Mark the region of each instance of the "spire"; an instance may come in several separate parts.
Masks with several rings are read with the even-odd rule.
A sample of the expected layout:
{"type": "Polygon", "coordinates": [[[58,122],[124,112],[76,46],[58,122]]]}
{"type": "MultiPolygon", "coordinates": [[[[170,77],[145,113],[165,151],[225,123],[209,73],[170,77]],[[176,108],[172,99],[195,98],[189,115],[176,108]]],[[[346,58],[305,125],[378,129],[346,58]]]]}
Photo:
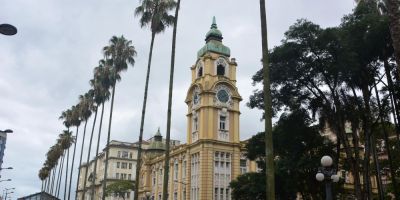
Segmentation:
{"type": "Polygon", "coordinates": [[[213,21],[212,22],[211,29],[214,29],[212,28],[217,29],[218,28],[216,23],[216,19],[214,15],[213,17],[213,21]]]}
{"type": "Polygon", "coordinates": [[[158,131],[156,132],[155,136],[162,136],[160,132],[160,127],[158,127],[158,131]]]}
{"type": "Polygon", "coordinates": [[[220,30],[219,31],[216,23],[216,19],[214,15],[212,22],[212,24],[209,31],[207,32],[205,41],[208,42],[211,40],[221,41],[219,42],[221,42],[223,38],[222,35],[221,31],[220,30]]]}

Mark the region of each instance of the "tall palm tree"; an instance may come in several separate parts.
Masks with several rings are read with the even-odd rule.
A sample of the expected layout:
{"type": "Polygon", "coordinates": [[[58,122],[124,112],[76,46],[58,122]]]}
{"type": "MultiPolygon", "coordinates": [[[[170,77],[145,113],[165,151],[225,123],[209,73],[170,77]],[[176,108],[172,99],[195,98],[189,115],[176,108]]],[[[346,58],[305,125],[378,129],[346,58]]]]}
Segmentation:
{"type": "Polygon", "coordinates": [[[65,159],[66,151],[64,150],[63,154],[60,159],[60,162],[58,174],[56,184],[55,195],[53,195],[58,197],[59,191],[61,186],[62,174],[65,159]]]}
{"type": "Polygon", "coordinates": [[[264,108],[265,133],[265,142],[266,164],[266,196],[268,200],[275,200],[275,181],[274,158],[273,152],[272,129],[272,105],[271,101],[270,78],[269,62],[268,49],[268,38],[267,25],[266,10],[265,0],[260,0],[260,13],[261,23],[262,45],[262,52],[263,74],[263,79],[264,103],[265,107],[264,108]]]}
{"type": "MultiPolygon", "coordinates": [[[[119,74],[123,71],[127,70],[129,64],[133,66],[135,62],[134,58],[137,53],[134,46],[132,45],[132,41],[126,40],[123,36],[119,37],[113,36],[110,40],[109,45],[103,48],[103,52],[105,57],[110,63],[110,69],[111,73],[110,76],[112,88],[111,104],[108,130],[107,139],[105,167],[103,183],[103,192],[106,188],[107,176],[108,165],[109,149],[108,147],[110,140],[111,127],[114,99],[116,82],[121,79],[120,78],[119,74]]],[[[105,200],[106,194],[104,191],[103,194],[102,199],[105,200]]]]}
{"type": "Polygon", "coordinates": [[[80,167],[82,163],[83,153],[85,140],[86,130],[88,120],[92,114],[93,98],[92,94],[89,92],[88,92],[83,95],[80,95],[79,100],[80,116],[83,121],[85,121],[83,137],[82,138],[82,143],[81,150],[78,173],[78,180],[76,186],[75,200],[76,199],[78,199],[77,195],[78,193],[79,180],[80,174],[81,172],[80,167]]]}
{"type": "MultiPolygon", "coordinates": [[[[81,123],[80,112],[79,108],[79,104],[76,106],[72,106],[71,111],[71,125],[76,127],[76,131],[75,140],[77,140],[79,135],[79,127],[81,123]]],[[[74,148],[72,158],[70,176],[68,194],[68,200],[70,199],[71,188],[72,184],[72,180],[73,176],[72,177],[74,167],[74,163],[76,152],[76,147],[77,141],[75,141],[74,144],[74,148]]]]}
{"type": "Polygon", "coordinates": [[[93,200],[94,198],[95,188],[95,184],[97,176],[97,157],[99,153],[99,149],[101,134],[103,118],[104,110],[104,106],[105,102],[109,99],[110,95],[109,88],[110,90],[110,72],[109,67],[105,67],[107,66],[107,61],[105,60],[100,60],[99,65],[99,66],[94,69],[94,77],[93,82],[91,82],[95,92],[95,100],[96,104],[101,104],[101,110],[99,126],[98,137],[95,156],[93,175],[91,191],[91,195],[90,199],[93,200]]]}
{"type": "MultiPolygon", "coordinates": [[[[155,35],[162,32],[169,26],[173,24],[174,20],[174,16],[167,13],[176,7],[176,2],[172,0],[140,0],[140,5],[135,10],[135,16],[140,16],[140,25],[142,28],[146,27],[150,27],[151,33],[151,38],[150,49],[148,59],[148,63],[144,94],[141,120],[139,138],[138,156],[137,160],[136,177],[136,183],[139,183],[139,174],[141,166],[141,149],[143,134],[145,114],[146,109],[147,97],[148,88],[152,57],[152,53],[154,44],[155,35]]],[[[139,184],[135,184],[135,188],[134,199],[137,200],[138,198],[138,192],[139,184]]]]}
{"type": "Polygon", "coordinates": [[[44,191],[46,187],[46,179],[48,178],[49,174],[49,170],[47,166],[43,166],[39,171],[39,175],[38,173],[39,178],[42,182],[41,192],[42,191],[44,191]]]}
{"type": "MultiPolygon", "coordinates": [[[[75,139],[72,135],[72,134],[73,133],[68,130],[64,130],[62,134],[59,135],[59,143],[61,144],[61,148],[63,149],[67,156],[66,159],[67,160],[66,165],[65,175],[64,188],[64,199],[66,199],[66,190],[68,183],[68,173],[67,175],[68,169],[69,151],[69,149],[75,141],[75,139]]],[[[60,189],[59,188],[58,192],[60,191],[60,189]]],[[[57,194],[58,197],[58,193],[57,194]]],[[[60,185],[61,187],[61,184],[60,185]]]]}
{"type": "MultiPolygon", "coordinates": [[[[89,92],[93,99],[92,100],[92,107],[91,105],[92,112],[96,113],[95,114],[92,127],[91,133],[89,141],[89,145],[88,150],[87,159],[86,163],[88,164],[86,168],[85,169],[85,175],[84,182],[83,186],[82,199],[85,199],[86,187],[87,180],[88,176],[89,162],[90,161],[91,149],[93,137],[95,126],[97,120],[97,116],[98,110],[99,105],[96,100],[96,94],[95,89],[90,89],[89,92]]],[[[91,80],[90,82],[92,86],[92,84],[94,81],[95,80],[91,80]]]]}
{"type": "Polygon", "coordinates": [[[168,109],[167,112],[167,122],[166,143],[165,160],[164,167],[165,165],[165,170],[163,184],[163,200],[167,200],[168,198],[168,189],[169,171],[169,167],[170,153],[169,155],[170,147],[170,140],[171,118],[172,97],[173,89],[174,72],[175,58],[175,53],[176,39],[177,25],[179,12],[180,4],[180,0],[178,0],[177,3],[175,13],[173,29],[172,47],[171,56],[170,81],[169,84],[168,109]]]}

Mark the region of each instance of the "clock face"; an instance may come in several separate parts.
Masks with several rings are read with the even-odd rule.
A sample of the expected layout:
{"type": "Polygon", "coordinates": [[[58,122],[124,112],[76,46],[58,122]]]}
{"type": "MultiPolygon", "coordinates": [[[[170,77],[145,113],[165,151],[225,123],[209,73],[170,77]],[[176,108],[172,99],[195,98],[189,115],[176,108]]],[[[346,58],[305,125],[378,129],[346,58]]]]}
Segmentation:
{"type": "Polygon", "coordinates": [[[222,89],[217,92],[217,97],[219,101],[223,103],[227,103],[228,102],[230,98],[229,93],[224,89],[222,89]]]}

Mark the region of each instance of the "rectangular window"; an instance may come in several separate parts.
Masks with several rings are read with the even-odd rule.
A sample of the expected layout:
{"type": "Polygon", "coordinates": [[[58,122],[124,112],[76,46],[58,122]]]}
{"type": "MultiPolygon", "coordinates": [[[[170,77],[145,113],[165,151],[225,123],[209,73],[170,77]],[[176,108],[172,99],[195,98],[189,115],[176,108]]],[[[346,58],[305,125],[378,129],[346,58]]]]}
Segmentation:
{"type": "Polygon", "coordinates": [[[220,116],[220,124],[219,129],[222,130],[226,130],[226,117],[224,116],[220,116]]]}
{"type": "Polygon", "coordinates": [[[121,151],[118,151],[117,153],[117,157],[120,158],[121,156],[121,151]]]}
{"type": "Polygon", "coordinates": [[[231,153],[225,152],[215,152],[214,157],[214,196],[214,200],[230,200],[230,192],[229,188],[229,184],[231,181],[231,153]]]}
{"type": "Polygon", "coordinates": [[[121,156],[123,158],[128,158],[129,153],[127,152],[129,151],[122,151],[121,156]]]}
{"type": "Polygon", "coordinates": [[[186,177],[186,160],[183,161],[182,172],[182,179],[183,181],[186,177]]]}
{"type": "Polygon", "coordinates": [[[240,159],[240,170],[241,174],[247,173],[247,160],[245,159],[240,159]]]}
{"type": "Polygon", "coordinates": [[[198,153],[196,153],[191,155],[191,167],[192,165],[191,172],[191,195],[193,200],[199,200],[199,196],[200,178],[200,154],[198,153]]]}
{"type": "Polygon", "coordinates": [[[116,173],[116,177],[114,178],[119,179],[119,173],[116,173]]]}
{"type": "Polygon", "coordinates": [[[194,131],[198,131],[198,119],[196,118],[195,117],[193,122],[194,124],[194,131]]]}
{"type": "Polygon", "coordinates": [[[129,163],[129,169],[132,169],[132,163],[129,163]]]}
{"type": "Polygon", "coordinates": [[[178,180],[178,161],[175,161],[174,168],[174,180],[178,180]]]}
{"type": "Polygon", "coordinates": [[[129,158],[132,159],[132,152],[129,153],[129,158]]]}
{"type": "Polygon", "coordinates": [[[123,169],[127,169],[127,163],[123,162],[121,164],[121,168],[123,169]]]}
{"type": "Polygon", "coordinates": [[[117,162],[117,168],[120,168],[120,162],[117,162]]]}
{"type": "Polygon", "coordinates": [[[131,174],[128,174],[128,180],[131,180],[131,174]]]}

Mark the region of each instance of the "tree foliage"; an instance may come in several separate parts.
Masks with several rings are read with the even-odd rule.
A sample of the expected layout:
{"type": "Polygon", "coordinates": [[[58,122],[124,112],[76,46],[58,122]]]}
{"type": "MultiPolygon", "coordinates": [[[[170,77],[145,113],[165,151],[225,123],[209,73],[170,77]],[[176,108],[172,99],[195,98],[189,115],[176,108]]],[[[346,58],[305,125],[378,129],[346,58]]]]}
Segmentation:
{"type": "MultiPolygon", "coordinates": [[[[317,126],[313,125],[313,121],[305,109],[301,109],[282,114],[279,120],[274,126],[273,131],[276,177],[276,197],[279,199],[295,199],[297,192],[300,192],[306,199],[318,197],[318,193],[321,192],[320,184],[316,182],[315,175],[320,164],[320,158],[324,155],[329,155],[334,156],[332,143],[324,139],[320,134],[317,126]]],[[[265,184],[265,179],[260,175],[265,173],[265,168],[264,133],[258,133],[250,139],[246,145],[247,151],[247,158],[258,162],[262,169],[261,174],[246,174],[241,176],[236,180],[232,182],[233,194],[233,199],[258,199],[262,199],[263,187],[261,184],[265,184]],[[249,184],[254,181],[254,188],[250,190],[246,184],[249,184]]]]}
{"type": "Polygon", "coordinates": [[[128,193],[134,189],[134,184],[132,181],[122,180],[113,183],[107,186],[106,191],[106,196],[112,196],[119,197],[125,199],[127,193],[128,193]]]}

